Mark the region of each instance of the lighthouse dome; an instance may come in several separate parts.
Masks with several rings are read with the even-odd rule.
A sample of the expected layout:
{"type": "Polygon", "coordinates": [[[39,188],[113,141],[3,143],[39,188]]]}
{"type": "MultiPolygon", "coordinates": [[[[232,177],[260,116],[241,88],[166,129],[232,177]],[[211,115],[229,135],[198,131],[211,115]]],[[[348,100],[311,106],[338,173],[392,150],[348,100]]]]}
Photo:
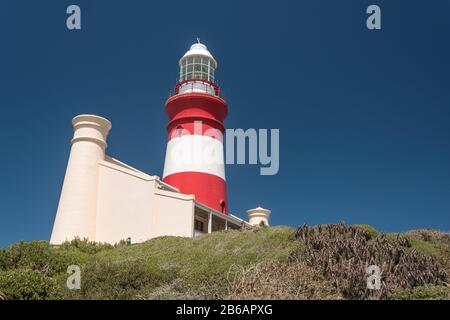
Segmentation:
{"type": "Polygon", "coordinates": [[[197,56],[201,56],[206,57],[212,60],[213,64],[212,66],[217,69],[217,62],[213,56],[208,49],[207,46],[199,42],[198,43],[194,43],[190,48],[179,61],[181,67],[181,63],[186,60],[187,57],[197,56]]]}

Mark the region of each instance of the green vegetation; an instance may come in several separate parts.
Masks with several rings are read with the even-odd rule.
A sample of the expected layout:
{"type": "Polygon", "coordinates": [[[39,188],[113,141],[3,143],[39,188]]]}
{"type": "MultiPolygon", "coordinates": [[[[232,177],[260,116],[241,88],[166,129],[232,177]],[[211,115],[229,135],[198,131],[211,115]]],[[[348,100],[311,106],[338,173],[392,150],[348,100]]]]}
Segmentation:
{"type": "Polygon", "coordinates": [[[438,286],[428,285],[426,286],[422,286],[409,289],[398,289],[394,290],[393,295],[393,299],[406,300],[450,300],[450,287],[438,286]]]}
{"type": "MultiPolygon", "coordinates": [[[[194,239],[171,237],[156,238],[141,244],[127,245],[124,241],[115,246],[100,244],[78,239],[55,247],[45,241],[21,242],[0,250],[0,298],[13,299],[342,299],[351,297],[347,289],[335,284],[346,281],[331,278],[322,258],[314,252],[316,245],[322,246],[321,252],[336,254],[336,266],[339,266],[341,254],[345,254],[347,261],[353,252],[367,252],[359,248],[361,243],[370,245],[374,252],[379,248],[395,248],[399,245],[431,259],[424,259],[414,256],[426,272],[439,270],[441,265],[449,270],[450,242],[445,233],[411,231],[400,238],[393,235],[386,235],[367,225],[336,227],[331,225],[318,228],[303,229],[302,238],[298,231],[288,227],[258,228],[251,230],[217,232],[194,239]],[[68,276],[67,269],[69,265],[78,265],[81,269],[81,290],[69,290],[66,285],[68,276]],[[340,241],[322,240],[320,233],[329,234],[334,229],[332,236],[340,241]],[[337,250],[342,253],[332,253],[337,250]]],[[[382,298],[405,299],[447,299],[449,289],[446,284],[427,283],[406,288],[395,287],[382,298]]],[[[333,276],[346,277],[345,273],[333,272],[333,276]]],[[[390,254],[383,253],[389,260],[390,254]]],[[[447,275],[441,274],[440,279],[447,275]]]]}
{"type": "Polygon", "coordinates": [[[56,299],[61,298],[58,291],[58,287],[56,282],[54,279],[47,277],[40,272],[28,269],[20,269],[18,270],[9,270],[4,272],[0,272],[0,287],[2,291],[2,295],[8,299],[21,300],[52,299],[56,299]]]}
{"type": "Polygon", "coordinates": [[[353,226],[367,232],[372,240],[373,239],[374,239],[380,235],[380,232],[376,230],[376,229],[369,225],[365,224],[357,224],[353,226]]]}

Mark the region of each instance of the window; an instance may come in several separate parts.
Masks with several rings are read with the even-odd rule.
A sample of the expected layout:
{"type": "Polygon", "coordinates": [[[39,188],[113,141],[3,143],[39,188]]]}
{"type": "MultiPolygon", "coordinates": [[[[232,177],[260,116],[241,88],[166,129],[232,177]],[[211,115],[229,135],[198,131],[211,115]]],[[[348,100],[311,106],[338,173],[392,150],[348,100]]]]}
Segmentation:
{"type": "Polygon", "coordinates": [[[176,137],[182,137],[183,135],[183,130],[184,130],[183,126],[180,125],[176,127],[176,137]]]}
{"type": "Polygon", "coordinates": [[[186,58],[181,62],[180,69],[180,81],[186,80],[195,79],[205,80],[209,81],[214,82],[214,72],[213,63],[211,59],[207,57],[199,56],[193,56],[186,58]]]}
{"type": "Polygon", "coordinates": [[[195,219],[194,228],[196,230],[202,232],[204,232],[204,223],[202,221],[196,220],[195,219]]]}

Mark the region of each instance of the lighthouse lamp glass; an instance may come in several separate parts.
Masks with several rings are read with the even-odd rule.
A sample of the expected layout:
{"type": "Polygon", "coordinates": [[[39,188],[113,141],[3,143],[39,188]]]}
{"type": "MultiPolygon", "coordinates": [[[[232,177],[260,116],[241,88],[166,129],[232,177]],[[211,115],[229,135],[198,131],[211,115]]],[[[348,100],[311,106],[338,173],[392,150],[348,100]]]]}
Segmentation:
{"type": "Polygon", "coordinates": [[[204,80],[211,82],[214,82],[214,64],[210,58],[203,56],[188,56],[181,61],[180,68],[180,81],[193,80],[193,79],[204,80]]]}

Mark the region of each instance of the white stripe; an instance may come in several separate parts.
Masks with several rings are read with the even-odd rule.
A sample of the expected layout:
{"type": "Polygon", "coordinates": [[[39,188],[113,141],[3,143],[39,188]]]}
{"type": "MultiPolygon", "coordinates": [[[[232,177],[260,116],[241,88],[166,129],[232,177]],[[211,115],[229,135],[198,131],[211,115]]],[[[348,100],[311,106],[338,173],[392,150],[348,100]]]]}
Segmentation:
{"type": "Polygon", "coordinates": [[[223,145],[221,141],[208,136],[196,135],[183,135],[185,136],[173,138],[169,141],[167,146],[163,178],[175,173],[186,172],[201,172],[215,175],[225,180],[224,159],[223,145]]]}

